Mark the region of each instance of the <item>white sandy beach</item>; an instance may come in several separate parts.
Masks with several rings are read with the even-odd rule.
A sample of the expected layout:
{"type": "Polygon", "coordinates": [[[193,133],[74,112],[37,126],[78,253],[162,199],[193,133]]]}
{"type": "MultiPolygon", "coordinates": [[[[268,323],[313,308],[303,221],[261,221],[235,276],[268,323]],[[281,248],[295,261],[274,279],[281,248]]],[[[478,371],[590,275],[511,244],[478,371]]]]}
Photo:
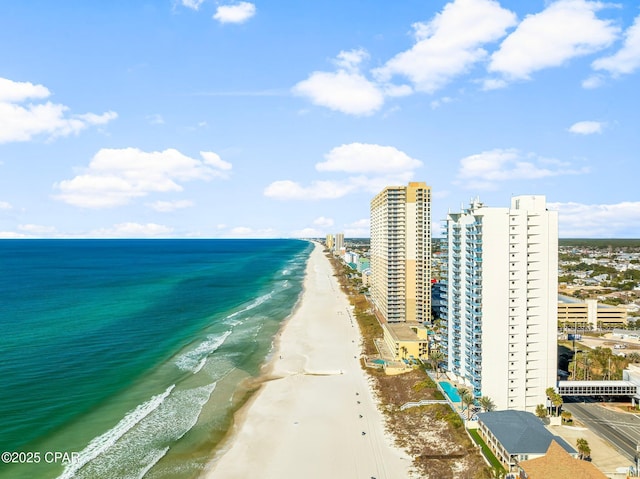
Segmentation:
{"type": "Polygon", "coordinates": [[[358,327],[351,315],[348,300],[340,290],[330,264],[317,244],[308,263],[302,300],[281,333],[278,350],[274,354],[272,374],[275,379],[265,383],[252,401],[241,411],[231,439],[223,453],[213,460],[203,475],[206,479],[245,479],[249,478],[272,479],[316,478],[333,479],[404,479],[410,477],[411,459],[401,450],[393,446],[391,439],[384,431],[383,418],[378,409],[366,376],[360,366],[360,335],[358,327]]]}

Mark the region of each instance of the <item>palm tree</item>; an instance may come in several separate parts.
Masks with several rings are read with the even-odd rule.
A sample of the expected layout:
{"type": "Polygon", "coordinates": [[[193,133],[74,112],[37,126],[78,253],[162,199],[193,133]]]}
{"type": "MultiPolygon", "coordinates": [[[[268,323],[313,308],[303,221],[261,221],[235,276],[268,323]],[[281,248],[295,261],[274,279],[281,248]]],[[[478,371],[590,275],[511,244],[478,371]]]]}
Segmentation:
{"type": "Polygon", "coordinates": [[[435,351],[432,351],[429,358],[431,363],[432,367],[436,374],[436,379],[440,378],[439,377],[439,363],[444,359],[444,355],[441,351],[437,350],[433,350],[435,351]]]}
{"type": "Polygon", "coordinates": [[[402,352],[403,358],[404,359],[406,359],[406,357],[408,350],[405,346],[401,346],[401,348],[400,348],[402,352]]]}
{"type": "Polygon", "coordinates": [[[579,438],[576,442],[577,448],[580,458],[581,459],[585,459],[590,456],[591,451],[587,440],[583,438],[579,438]]]}
{"type": "MultiPolygon", "coordinates": [[[[551,400],[551,399],[555,393],[555,389],[552,387],[548,387],[545,391],[546,395],[549,400],[551,400]]],[[[547,404],[549,404],[548,401],[547,404]]]]}
{"type": "Polygon", "coordinates": [[[563,403],[563,399],[561,395],[556,393],[554,393],[554,395],[551,399],[553,405],[555,409],[555,414],[553,415],[557,416],[558,415],[559,407],[561,407],[563,403]]]}
{"type": "Polygon", "coordinates": [[[551,402],[554,408],[554,416],[558,416],[558,409],[563,403],[563,401],[562,396],[555,392],[555,389],[552,387],[550,387],[545,390],[547,397],[551,402]]]}
{"type": "Polygon", "coordinates": [[[561,415],[563,422],[563,423],[567,423],[571,421],[572,416],[571,412],[567,411],[562,411],[561,415]]]}
{"type": "Polygon", "coordinates": [[[471,406],[474,404],[475,400],[474,396],[467,390],[466,390],[462,396],[461,394],[461,401],[463,405],[467,407],[467,419],[469,420],[471,416],[471,406]]]}
{"type": "Polygon", "coordinates": [[[635,352],[631,352],[633,353],[630,353],[626,356],[630,363],[636,363],[640,362],[640,354],[635,352]]]}
{"type": "Polygon", "coordinates": [[[547,409],[544,404],[541,404],[537,405],[535,413],[536,413],[536,416],[542,419],[547,417],[548,412],[547,409]]]}
{"type": "Polygon", "coordinates": [[[487,396],[482,396],[479,400],[480,407],[486,412],[490,412],[495,410],[496,407],[495,404],[491,398],[487,396]]]}
{"type": "Polygon", "coordinates": [[[468,389],[464,387],[458,387],[457,390],[458,395],[460,399],[460,407],[461,411],[463,410],[464,406],[464,401],[463,399],[465,396],[470,394],[468,389]]]}

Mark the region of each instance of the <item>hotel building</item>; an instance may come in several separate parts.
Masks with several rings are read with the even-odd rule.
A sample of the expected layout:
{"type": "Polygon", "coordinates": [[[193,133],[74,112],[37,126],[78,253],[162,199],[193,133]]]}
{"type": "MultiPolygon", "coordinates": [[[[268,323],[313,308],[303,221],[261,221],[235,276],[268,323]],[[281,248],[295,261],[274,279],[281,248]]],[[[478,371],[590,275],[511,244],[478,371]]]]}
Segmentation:
{"type": "Polygon", "coordinates": [[[370,255],[372,275],[371,298],[378,312],[386,322],[416,322],[421,323],[430,321],[431,315],[430,287],[431,267],[431,224],[430,217],[431,189],[423,182],[413,182],[405,186],[388,186],[371,200],[371,236],[370,255]]]}
{"type": "Polygon", "coordinates": [[[537,405],[546,403],[546,388],[555,386],[557,374],[557,289],[558,227],[557,212],[547,210],[545,196],[517,196],[512,198],[510,208],[488,208],[477,200],[461,212],[448,215],[445,228],[448,256],[446,272],[447,292],[447,333],[445,341],[448,371],[459,381],[467,385],[476,397],[489,396],[499,409],[534,410],[537,405]]]}

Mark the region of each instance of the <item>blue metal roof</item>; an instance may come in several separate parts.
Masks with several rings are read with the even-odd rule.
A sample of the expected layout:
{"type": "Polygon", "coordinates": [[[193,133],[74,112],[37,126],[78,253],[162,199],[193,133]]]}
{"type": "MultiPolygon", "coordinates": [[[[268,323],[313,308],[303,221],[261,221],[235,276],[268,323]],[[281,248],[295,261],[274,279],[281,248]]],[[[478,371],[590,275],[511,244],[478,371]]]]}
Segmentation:
{"type": "Polygon", "coordinates": [[[477,413],[478,421],[485,424],[486,426],[507,451],[509,455],[528,454],[545,454],[552,440],[554,440],[570,454],[577,453],[564,439],[554,435],[545,428],[541,420],[536,416],[529,412],[511,410],[477,413]]]}

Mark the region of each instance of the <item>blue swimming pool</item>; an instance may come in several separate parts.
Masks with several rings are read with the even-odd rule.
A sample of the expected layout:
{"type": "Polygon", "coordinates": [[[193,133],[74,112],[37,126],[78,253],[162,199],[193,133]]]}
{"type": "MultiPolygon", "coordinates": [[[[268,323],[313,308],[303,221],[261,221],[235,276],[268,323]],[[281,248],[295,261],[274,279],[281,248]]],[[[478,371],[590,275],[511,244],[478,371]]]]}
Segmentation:
{"type": "Polygon", "coordinates": [[[439,382],[440,385],[447,395],[452,402],[461,402],[461,399],[455,387],[450,384],[451,383],[445,382],[439,382]]]}
{"type": "Polygon", "coordinates": [[[372,362],[375,364],[386,365],[386,361],[385,361],[381,359],[374,359],[372,362]]]}

